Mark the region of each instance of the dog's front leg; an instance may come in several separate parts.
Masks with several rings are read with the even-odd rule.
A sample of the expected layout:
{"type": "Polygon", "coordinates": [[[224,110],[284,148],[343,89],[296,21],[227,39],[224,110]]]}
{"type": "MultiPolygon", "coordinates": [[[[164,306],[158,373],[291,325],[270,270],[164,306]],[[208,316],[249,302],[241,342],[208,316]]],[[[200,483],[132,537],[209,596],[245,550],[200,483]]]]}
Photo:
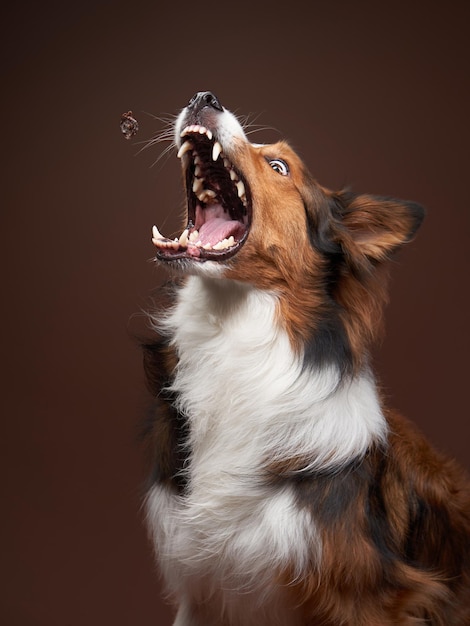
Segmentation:
{"type": "Polygon", "coordinates": [[[173,626],[206,626],[202,620],[198,610],[194,608],[189,601],[184,599],[180,603],[175,620],[173,626]]]}
{"type": "Polygon", "coordinates": [[[197,626],[197,622],[195,622],[191,615],[188,604],[186,602],[182,602],[179,606],[175,620],[172,626],[197,626]]]}

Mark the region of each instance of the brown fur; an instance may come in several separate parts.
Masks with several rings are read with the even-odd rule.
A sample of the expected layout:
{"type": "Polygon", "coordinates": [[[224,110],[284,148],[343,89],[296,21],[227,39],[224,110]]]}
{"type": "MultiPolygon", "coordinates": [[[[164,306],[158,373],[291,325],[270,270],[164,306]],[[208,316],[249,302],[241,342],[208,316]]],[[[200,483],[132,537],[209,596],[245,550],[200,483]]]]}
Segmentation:
{"type": "Polygon", "coordinates": [[[315,228],[329,245],[336,244],[346,262],[333,295],[342,308],[340,314],[351,345],[355,367],[360,369],[369,344],[381,331],[383,306],[386,301],[387,267],[381,264],[396,248],[407,240],[417,227],[420,217],[411,215],[404,203],[394,200],[332,192],[316,183],[292,148],[285,142],[253,148],[248,142],[237,141],[235,151],[237,162],[243,163],[243,174],[251,186],[253,204],[256,208],[248,240],[229,266],[226,276],[235,280],[252,281],[259,287],[276,291],[279,295],[279,319],[300,351],[308,337],[315,333],[315,323],[323,314],[327,315],[332,303],[328,295],[325,281],[326,261],[320,250],[311,245],[309,229],[315,228]],[[266,159],[271,157],[282,158],[290,164],[290,177],[266,176],[266,169],[270,169],[266,159]],[[273,203],[273,198],[283,199],[273,203]]]}
{"type": "Polygon", "coordinates": [[[271,155],[292,159],[300,165],[300,161],[290,147],[284,142],[254,150],[250,145],[241,142],[237,147],[237,159],[244,163],[243,173],[247,180],[255,180],[256,184],[251,186],[253,204],[256,208],[248,240],[230,267],[227,276],[236,280],[253,281],[262,289],[273,290],[279,293],[279,319],[299,351],[308,335],[315,331],[315,315],[322,306],[325,299],[321,282],[323,259],[310,245],[304,211],[297,210],[302,201],[295,178],[289,179],[279,176],[268,179],[265,174],[266,168],[270,169],[265,159],[271,155]],[[272,202],[273,194],[283,198],[282,206],[272,202]]]}
{"type": "MultiPolygon", "coordinates": [[[[308,464],[308,458],[288,458],[266,462],[266,476],[257,479],[279,484],[288,481],[296,486],[298,506],[310,509],[322,539],[322,559],[319,567],[312,555],[311,570],[301,579],[296,578],[295,562],[272,574],[293,611],[302,613],[304,626],[470,626],[470,493],[468,480],[460,468],[434,451],[417,430],[399,415],[384,409],[390,430],[388,446],[373,446],[363,459],[351,459],[350,466],[326,473],[294,474],[308,464]]],[[[224,278],[250,283],[278,294],[278,319],[299,355],[325,330],[329,335],[344,332],[344,348],[338,349],[337,357],[351,362],[346,375],[355,376],[367,364],[369,345],[381,331],[383,306],[386,300],[387,262],[393,252],[412,238],[423,216],[419,206],[393,199],[331,191],[317,184],[287,142],[258,147],[236,137],[229,156],[249,186],[252,206],[252,221],[248,238],[236,255],[225,261],[224,278]],[[267,162],[271,158],[283,159],[289,164],[290,176],[275,175],[267,162]]],[[[185,487],[180,470],[191,455],[184,448],[187,426],[172,406],[172,399],[164,390],[177,365],[177,357],[165,343],[146,345],[146,369],[157,406],[147,437],[156,468],[155,478],[182,495],[185,487]]],[[[209,122],[218,114],[210,109],[209,122]]]]}
{"type": "MultiPolygon", "coordinates": [[[[469,522],[470,516],[470,493],[466,477],[454,463],[439,456],[412,425],[396,414],[387,415],[392,431],[390,445],[385,456],[380,450],[370,454],[363,462],[362,468],[370,479],[350,488],[355,496],[344,509],[340,518],[328,518],[322,526],[323,557],[321,571],[312,570],[310,576],[290,586],[293,604],[305,607],[305,625],[318,626],[387,626],[398,625],[468,626],[470,622],[469,522]],[[370,521],[375,514],[379,523],[388,546],[374,542],[370,521]]],[[[321,490],[324,501],[328,506],[328,489],[335,489],[332,481],[321,490]]],[[[322,505],[316,494],[314,511],[317,517],[322,505]]],[[[290,571],[280,573],[281,580],[293,580],[290,571]]]]}

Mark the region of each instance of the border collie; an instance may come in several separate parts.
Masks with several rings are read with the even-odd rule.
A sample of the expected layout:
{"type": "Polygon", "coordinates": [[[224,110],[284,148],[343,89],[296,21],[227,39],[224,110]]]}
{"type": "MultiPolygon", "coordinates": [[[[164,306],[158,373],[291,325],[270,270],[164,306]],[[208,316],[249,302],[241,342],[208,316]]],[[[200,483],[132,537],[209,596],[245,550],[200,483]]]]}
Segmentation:
{"type": "Polygon", "coordinates": [[[239,122],[211,92],[198,92],[176,118],[174,133],[187,193],[187,213],[181,235],[173,240],[152,229],[157,259],[172,275],[172,303],[164,312],[152,315],[154,337],[143,346],[147,378],[155,401],[145,436],[153,468],[146,504],[149,527],[167,589],[178,608],[174,626],[468,626],[470,622],[470,491],[462,470],[433,450],[409,422],[383,404],[369,365],[368,348],[379,332],[386,293],[387,261],[400,246],[412,239],[423,218],[423,209],[415,203],[343,191],[332,192],[316,182],[292,148],[284,141],[268,145],[251,144],[239,122]]]}

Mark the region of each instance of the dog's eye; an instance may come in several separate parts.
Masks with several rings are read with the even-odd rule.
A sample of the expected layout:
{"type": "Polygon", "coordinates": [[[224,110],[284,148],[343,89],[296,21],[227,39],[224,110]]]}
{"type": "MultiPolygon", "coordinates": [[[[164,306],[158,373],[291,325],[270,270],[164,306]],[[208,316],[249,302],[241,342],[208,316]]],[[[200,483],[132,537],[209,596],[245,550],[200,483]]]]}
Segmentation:
{"type": "Polygon", "coordinates": [[[280,159],[270,159],[268,162],[270,166],[271,166],[273,170],[282,175],[285,176],[289,174],[289,168],[286,162],[280,159]]]}

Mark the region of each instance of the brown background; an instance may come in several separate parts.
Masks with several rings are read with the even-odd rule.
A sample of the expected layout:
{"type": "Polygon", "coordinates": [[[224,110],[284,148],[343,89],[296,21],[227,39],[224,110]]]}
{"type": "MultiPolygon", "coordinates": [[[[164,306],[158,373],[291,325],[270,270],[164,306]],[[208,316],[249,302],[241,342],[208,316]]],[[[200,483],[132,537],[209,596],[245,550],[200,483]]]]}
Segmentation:
{"type": "Polygon", "coordinates": [[[163,602],[142,520],[141,503],[144,465],[135,432],[147,400],[139,355],[130,335],[146,326],[140,311],[149,306],[149,295],[163,277],[151,262],[150,228],[155,221],[167,232],[178,228],[182,196],[178,164],[173,154],[152,165],[167,144],[157,144],[139,152],[165,125],[154,117],[176,113],[196,90],[212,89],[226,106],[268,128],[255,134],[253,140],[291,139],[322,184],[418,200],[428,208],[428,218],[416,241],[401,254],[393,270],[392,300],[387,312],[387,337],[377,355],[377,369],[392,404],[414,419],[434,442],[469,467],[468,423],[469,285],[469,60],[466,3],[385,3],[337,2],[219,3],[140,2],[23,3],[2,16],[5,45],[0,145],[3,157],[2,208],[2,449],[2,600],[0,620],[10,626],[168,625],[171,617],[163,602]],[[127,143],[119,133],[119,115],[131,108],[142,124],[138,137],[127,143]]]}

